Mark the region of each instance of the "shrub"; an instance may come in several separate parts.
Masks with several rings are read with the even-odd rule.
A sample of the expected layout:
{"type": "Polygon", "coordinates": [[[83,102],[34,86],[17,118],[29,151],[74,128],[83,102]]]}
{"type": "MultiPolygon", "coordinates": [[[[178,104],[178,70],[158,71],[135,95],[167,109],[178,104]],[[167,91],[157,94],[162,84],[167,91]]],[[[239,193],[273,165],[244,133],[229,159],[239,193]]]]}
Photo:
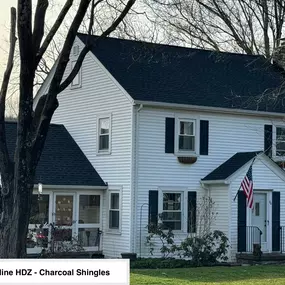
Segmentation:
{"type": "Polygon", "coordinates": [[[228,243],[228,239],[224,233],[217,230],[204,235],[204,236],[200,237],[196,236],[186,238],[180,245],[176,247],[176,251],[178,251],[180,256],[191,258],[193,265],[198,266],[203,266],[207,265],[216,264],[219,260],[223,261],[227,261],[227,256],[226,256],[229,245],[228,243]]]}

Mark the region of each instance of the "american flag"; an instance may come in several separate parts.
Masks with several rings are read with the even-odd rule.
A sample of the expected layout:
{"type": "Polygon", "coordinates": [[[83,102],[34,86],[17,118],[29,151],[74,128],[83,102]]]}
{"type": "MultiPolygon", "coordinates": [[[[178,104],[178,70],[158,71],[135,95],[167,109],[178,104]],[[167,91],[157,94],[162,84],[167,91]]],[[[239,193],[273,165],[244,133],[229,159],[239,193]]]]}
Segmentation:
{"type": "Polygon", "coordinates": [[[252,209],[253,205],[253,187],[252,170],[252,165],[251,165],[244,178],[241,184],[241,186],[245,195],[247,199],[247,204],[250,209],[252,209]]]}

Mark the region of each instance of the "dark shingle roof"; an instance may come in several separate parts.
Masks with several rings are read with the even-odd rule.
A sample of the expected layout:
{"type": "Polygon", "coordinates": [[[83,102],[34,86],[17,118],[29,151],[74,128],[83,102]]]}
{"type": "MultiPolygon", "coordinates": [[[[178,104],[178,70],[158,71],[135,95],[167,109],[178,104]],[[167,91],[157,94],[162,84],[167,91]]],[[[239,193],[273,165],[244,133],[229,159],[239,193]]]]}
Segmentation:
{"type": "MultiPolygon", "coordinates": [[[[256,56],[212,51],[157,44],[110,38],[99,39],[94,35],[92,52],[115,78],[135,100],[150,101],[216,107],[244,109],[277,112],[285,111],[282,95],[277,101],[275,95],[284,80],[283,76],[277,67],[261,56],[256,56]],[[260,99],[261,95],[265,98],[257,103],[256,96],[260,99]],[[269,98],[263,94],[270,94],[269,98]]],[[[83,42],[86,42],[86,34],[77,34],[83,42]]]]}
{"type": "Polygon", "coordinates": [[[224,180],[234,173],[239,169],[245,164],[255,157],[255,156],[261,152],[262,151],[257,151],[253,152],[241,152],[237,153],[230,158],[225,162],[218,167],[209,174],[202,179],[202,181],[213,180],[224,180]]]}
{"type": "MultiPolygon", "coordinates": [[[[51,124],[49,130],[44,148],[36,173],[35,184],[39,182],[48,185],[63,185],[86,186],[106,186],[104,182],[76,143],[63,125],[59,125],[51,124]]],[[[10,155],[12,156],[14,152],[16,139],[16,130],[17,126],[16,123],[8,122],[6,124],[7,142],[10,155]]]]}

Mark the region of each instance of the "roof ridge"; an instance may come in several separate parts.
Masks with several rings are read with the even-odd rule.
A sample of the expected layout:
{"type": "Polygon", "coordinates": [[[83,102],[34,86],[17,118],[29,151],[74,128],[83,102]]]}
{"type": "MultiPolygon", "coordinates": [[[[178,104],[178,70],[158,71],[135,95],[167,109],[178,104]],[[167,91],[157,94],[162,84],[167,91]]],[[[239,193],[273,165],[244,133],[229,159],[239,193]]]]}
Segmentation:
{"type": "MultiPolygon", "coordinates": [[[[257,58],[266,58],[262,55],[251,55],[235,52],[219,51],[208,49],[204,49],[192,47],[188,47],[171,44],[159,43],[150,42],[141,40],[134,40],[121,38],[111,37],[105,37],[104,39],[116,40],[121,41],[136,43],[151,45],[165,47],[175,48],[187,50],[198,51],[208,53],[224,54],[238,56],[243,56],[257,58]]],[[[81,35],[85,37],[89,35],[82,33],[77,33],[77,35],[81,35]]],[[[98,35],[92,35],[92,37],[97,38],[101,37],[98,35]]]]}

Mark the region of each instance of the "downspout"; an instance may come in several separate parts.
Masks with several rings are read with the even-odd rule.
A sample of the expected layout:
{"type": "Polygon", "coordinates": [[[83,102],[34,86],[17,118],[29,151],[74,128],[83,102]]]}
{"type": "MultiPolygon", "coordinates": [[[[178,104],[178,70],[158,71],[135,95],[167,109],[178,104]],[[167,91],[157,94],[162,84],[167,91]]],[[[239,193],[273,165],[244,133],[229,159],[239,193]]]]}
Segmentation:
{"type": "Polygon", "coordinates": [[[133,252],[137,252],[137,243],[136,245],[137,239],[137,234],[138,230],[137,225],[139,224],[137,220],[137,213],[138,207],[136,197],[137,199],[138,183],[138,143],[139,123],[139,114],[143,107],[143,104],[140,104],[137,110],[135,112],[136,106],[136,105],[133,106],[134,110],[134,124],[135,128],[133,136],[134,134],[133,159],[134,170],[133,181],[133,200],[134,214],[133,221],[136,221],[132,225],[133,240],[132,245],[132,250],[133,252]]]}
{"type": "Polygon", "coordinates": [[[210,188],[207,186],[201,181],[200,180],[200,184],[202,188],[206,191],[207,191],[207,196],[210,197],[210,188]]]}

